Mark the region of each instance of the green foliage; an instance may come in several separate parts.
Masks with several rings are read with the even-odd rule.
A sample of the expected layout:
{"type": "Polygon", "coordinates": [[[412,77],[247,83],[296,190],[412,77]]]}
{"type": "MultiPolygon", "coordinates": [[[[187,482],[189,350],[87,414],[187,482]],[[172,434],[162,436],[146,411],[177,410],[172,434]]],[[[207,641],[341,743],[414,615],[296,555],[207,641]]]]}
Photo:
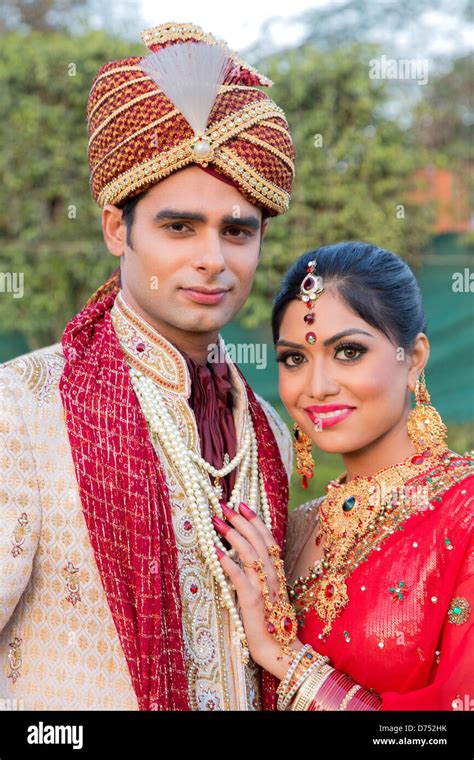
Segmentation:
{"type": "Polygon", "coordinates": [[[11,294],[2,292],[0,300],[0,322],[3,331],[17,329],[24,333],[32,349],[59,340],[66,323],[81,307],[93,291],[115,267],[115,261],[108,253],[102,240],[99,212],[89,193],[88,182],[86,107],[88,93],[94,76],[103,62],[136,53],[128,44],[98,32],[75,38],[55,33],[45,35],[33,32],[27,35],[11,33],[2,36],[0,58],[0,167],[0,272],[24,273],[24,297],[13,300],[11,294]]]}
{"type": "Polygon", "coordinates": [[[413,264],[428,238],[432,216],[432,210],[415,205],[410,201],[414,172],[427,161],[427,155],[388,113],[390,87],[385,80],[371,80],[368,75],[370,60],[380,54],[376,46],[354,44],[341,47],[324,54],[309,46],[286,52],[265,62],[264,70],[275,83],[271,91],[273,99],[282,106],[293,133],[297,155],[294,192],[289,211],[284,217],[270,221],[253,295],[243,312],[245,325],[253,326],[268,318],[269,306],[284,273],[293,260],[307,250],[344,239],[363,240],[394,250],[413,264]]]}
{"type": "MultiPolygon", "coordinates": [[[[65,324],[81,307],[98,285],[106,279],[116,264],[102,241],[100,212],[89,195],[85,109],[90,85],[99,67],[106,61],[143,52],[142,45],[133,45],[99,32],[72,37],[64,33],[9,33],[3,35],[0,56],[0,167],[0,272],[24,272],[25,296],[19,300],[4,292],[0,300],[0,323],[4,332],[15,329],[23,333],[33,348],[59,340],[65,324]]],[[[294,196],[288,214],[270,221],[252,295],[240,318],[248,327],[268,321],[271,301],[280,284],[283,273],[297,256],[310,248],[344,239],[362,239],[393,249],[413,262],[424,246],[431,221],[430,210],[410,203],[413,172],[427,161],[425,149],[389,115],[390,88],[386,82],[369,79],[369,60],[380,52],[372,45],[349,44],[322,54],[309,45],[268,58],[261,68],[276,82],[270,94],[283,107],[293,132],[297,154],[294,196]]]]}
{"type": "Polygon", "coordinates": [[[420,145],[430,152],[433,164],[451,171],[470,195],[468,204],[471,208],[474,191],[474,181],[472,169],[474,158],[474,144],[472,138],[472,128],[474,119],[473,108],[473,82],[472,55],[467,55],[454,60],[450,69],[431,79],[425,88],[424,95],[415,110],[412,138],[415,145],[420,145]]]}

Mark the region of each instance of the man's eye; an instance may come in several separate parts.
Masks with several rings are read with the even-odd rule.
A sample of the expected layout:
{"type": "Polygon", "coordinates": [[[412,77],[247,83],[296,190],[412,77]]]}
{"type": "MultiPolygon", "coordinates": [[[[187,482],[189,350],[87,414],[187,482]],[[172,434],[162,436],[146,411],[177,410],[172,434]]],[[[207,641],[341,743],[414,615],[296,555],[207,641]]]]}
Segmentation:
{"type": "MultiPolygon", "coordinates": [[[[182,227],[187,227],[189,226],[184,223],[176,222],[177,223],[173,223],[166,226],[166,229],[169,229],[179,227],[184,228],[182,227]]],[[[181,230],[172,229],[175,231],[180,232],[181,230]]]]}
{"type": "MultiPolygon", "coordinates": [[[[239,233],[242,233],[243,237],[246,238],[250,237],[252,234],[251,232],[243,229],[239,227],[229,227],[228,230],[239,233]]],[[[236,237],[239,235],[233,235],[232,236],[236,237]]]]}

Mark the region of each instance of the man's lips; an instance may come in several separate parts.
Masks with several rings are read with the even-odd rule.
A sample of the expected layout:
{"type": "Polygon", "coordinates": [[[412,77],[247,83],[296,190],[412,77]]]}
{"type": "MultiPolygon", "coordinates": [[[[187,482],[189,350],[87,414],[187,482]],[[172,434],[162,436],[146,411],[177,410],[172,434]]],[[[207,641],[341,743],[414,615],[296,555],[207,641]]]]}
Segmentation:
{"type": "Polygon", "coordinates": [[[210,304],[216,304],[223,300],[229,289],[221,288],[206,288],[202,286],[192,286],[194,287],[182,288],[182,290],[189,299],[197,303],[210,304]]]}
{"type": "Polygon", "coordinates": [[[347,405],[339,405],[330,404],[326,405],[315,405],[304,409],[304,410],[313,424],[319,428],[323,429],[334,426],[349,416],[355,408],[347,405]]]}

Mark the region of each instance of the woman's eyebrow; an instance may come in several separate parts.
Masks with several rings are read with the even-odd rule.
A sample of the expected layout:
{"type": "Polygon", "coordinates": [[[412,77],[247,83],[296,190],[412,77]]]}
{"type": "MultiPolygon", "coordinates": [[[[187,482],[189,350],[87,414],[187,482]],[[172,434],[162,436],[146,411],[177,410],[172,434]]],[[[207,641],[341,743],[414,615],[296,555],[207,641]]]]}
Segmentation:
{"type": "Polygon", "coordinates": [[[287,346],[289,347],[303,349],[304,347],[303,345],[286,340],[282,339],[280,339],[276,342],[275,347],[280,346],[287,346]]]}
{"type": "Polygon", "coordinates": [[[326,339],[323,343],[324,346],[328,346],[331,345],[338,340],[343,337],[356,334],[362,334],[371,337],[376,337],[368,332],[361,329],[355,328],[348,328],[348,329],[340,332],[336,334],[330,338],[326,339]]]}

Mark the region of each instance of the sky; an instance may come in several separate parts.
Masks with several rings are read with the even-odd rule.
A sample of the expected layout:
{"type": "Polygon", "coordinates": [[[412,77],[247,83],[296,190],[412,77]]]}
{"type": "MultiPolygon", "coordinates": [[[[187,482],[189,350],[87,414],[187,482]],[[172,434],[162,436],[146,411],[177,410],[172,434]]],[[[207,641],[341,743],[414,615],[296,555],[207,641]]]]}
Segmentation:
{"type": "MultiPolygon", "coordinates": [[[[228,2],[219,2],[219,0],[204,0],[200,3],[190,0],[178,0],[174,3],[170,12],[170,5],[159,4],[154,0],[141,0],[142,13],[147,22],[153,26],[169,21],[196,23],[204,29],[225,40],[232,49],[247,48],[260,37],[260,31],[264,32],[264,24],[271,16],[286,19],[310,8],[325,4],[325,0],[287,0],[243,0],[228,2]]],[[[281,26],[274,38],[278,42],[297,43],[302,29],[296,24],[290,29],[287,23],[282,22],[281,26]]]]}
{"type": "MultiPolygon", "coordinates": [[[[293,21],[294,17],[307,10],[330,5],[337,5],[345,0],[239,0],[238,2],[226,0],[202,0],[198,3],[193,0],[175,0],[171,5],[159,3],[154,0],[138,0],[147,26],[153,26],[169,21],[196,23],[204,29],[225,40],[232,49],[236,51],[249,47],[264,35],[266,25],[271,18],[281,19],[272,25],[272,39],[276,46],[291,46],[299,41],[304,31],[300,23],[293,21]]],[[[424,49],[425,54],[436,53],[448,54],[456,51],[456,48],[468,43],[473,30],[455,16],[437,12],[435,2],[433,8],[424,18],[427,34],[423,39],[428,41],[428,49],[424,49]]],[[[417,49],[417,29],[411,29],[409,34],[400,37],[400,47],[421,54],[417,49]]]]}

